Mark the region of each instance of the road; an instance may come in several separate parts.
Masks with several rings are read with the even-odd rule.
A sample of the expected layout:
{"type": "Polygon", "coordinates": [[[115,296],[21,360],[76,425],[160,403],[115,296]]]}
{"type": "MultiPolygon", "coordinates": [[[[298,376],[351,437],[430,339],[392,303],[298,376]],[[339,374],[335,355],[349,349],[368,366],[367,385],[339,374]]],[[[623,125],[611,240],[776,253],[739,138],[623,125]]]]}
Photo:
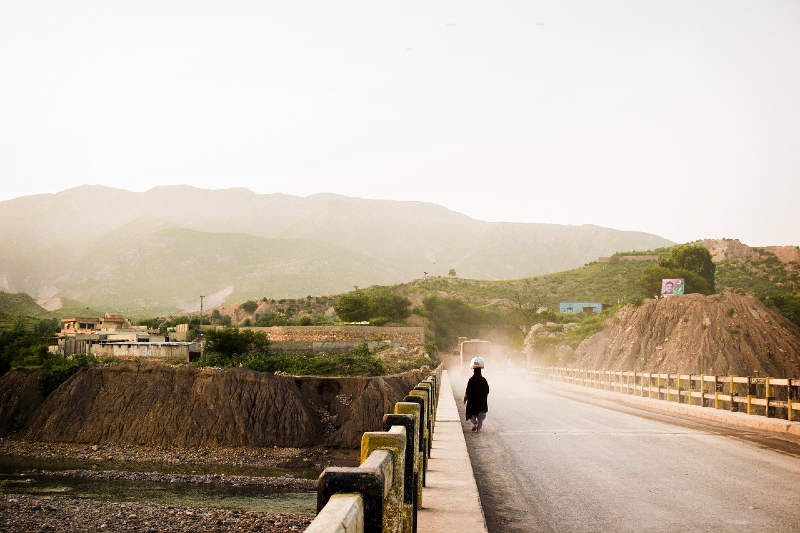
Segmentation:
{"type": "MultiPolygon", "coordinates": [[[[800,531],[800,442],[681,419],[600,400],[589,403],[579,395],[550,387],[547,382],[535,382],[526,377],[513,377],[486,371],[484,375],[490,383],[489,410],[482,434],[470,433],[471,423],[462,422],[490,533],[550,531],[729,531],[736,529],[756,531],[800,531]]],[[[454,376],[454,393],[459,404],[463,396],[464,382],[454,376]]]]}

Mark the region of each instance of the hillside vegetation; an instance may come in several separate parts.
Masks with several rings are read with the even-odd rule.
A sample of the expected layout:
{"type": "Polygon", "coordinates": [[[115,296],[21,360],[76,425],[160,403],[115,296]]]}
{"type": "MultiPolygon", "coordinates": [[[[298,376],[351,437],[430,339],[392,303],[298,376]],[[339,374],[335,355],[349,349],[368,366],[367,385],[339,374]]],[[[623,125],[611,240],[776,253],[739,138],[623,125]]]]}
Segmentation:
{"type": "Polygon", "coordinates": [[[0,291],[0,329],[12,327],[15,322],[22,321],[27,324],[47,314],[46,310],[36,304],[33,298],[24,293],[17,293],[13,294],[0,291]]]}

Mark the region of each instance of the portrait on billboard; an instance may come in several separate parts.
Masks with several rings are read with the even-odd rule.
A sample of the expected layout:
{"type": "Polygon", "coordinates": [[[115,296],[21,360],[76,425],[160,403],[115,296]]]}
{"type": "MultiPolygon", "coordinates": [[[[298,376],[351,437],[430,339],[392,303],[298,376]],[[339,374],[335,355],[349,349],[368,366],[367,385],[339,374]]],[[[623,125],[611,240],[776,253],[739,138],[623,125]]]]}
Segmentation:
{"type": "Polygon", "coordinates": [[[662,279],[661,296],[678,295],[684,295],[684,278],[672,278],[670,279],[662,279]]]}

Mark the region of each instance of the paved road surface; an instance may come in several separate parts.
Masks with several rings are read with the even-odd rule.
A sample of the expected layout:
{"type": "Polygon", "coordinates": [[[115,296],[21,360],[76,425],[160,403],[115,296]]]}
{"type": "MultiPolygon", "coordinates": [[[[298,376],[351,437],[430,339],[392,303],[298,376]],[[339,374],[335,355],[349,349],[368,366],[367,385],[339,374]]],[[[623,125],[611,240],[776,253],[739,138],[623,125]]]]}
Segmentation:
{"type": "MultiPolygon", "coordinates": [[[[490,384],[489,413],[482,434],[471,433],[467,421],[463,425],[490,533],[529,531],[800,531],[800,443],[754,432],[735,431],[714,425],[687,421],[608,402],[587,403],[574,394],[549,388],[547,383],[484,372],[490,384]]],[[[460,405],[464,382],[453,376],[454,392],[460,405]]]]}

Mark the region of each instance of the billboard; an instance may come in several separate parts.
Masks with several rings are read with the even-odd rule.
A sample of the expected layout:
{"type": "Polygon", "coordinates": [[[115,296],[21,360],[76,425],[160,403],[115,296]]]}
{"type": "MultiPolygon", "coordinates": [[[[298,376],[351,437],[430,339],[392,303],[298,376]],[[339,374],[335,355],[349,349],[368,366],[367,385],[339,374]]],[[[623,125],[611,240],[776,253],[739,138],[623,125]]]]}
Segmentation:
{"type": "Polygon", "coordinates": [[[670,279],[662,279],[661,296],[677,295],[684,295],[684,278],[672,278],[670,279]]]}

